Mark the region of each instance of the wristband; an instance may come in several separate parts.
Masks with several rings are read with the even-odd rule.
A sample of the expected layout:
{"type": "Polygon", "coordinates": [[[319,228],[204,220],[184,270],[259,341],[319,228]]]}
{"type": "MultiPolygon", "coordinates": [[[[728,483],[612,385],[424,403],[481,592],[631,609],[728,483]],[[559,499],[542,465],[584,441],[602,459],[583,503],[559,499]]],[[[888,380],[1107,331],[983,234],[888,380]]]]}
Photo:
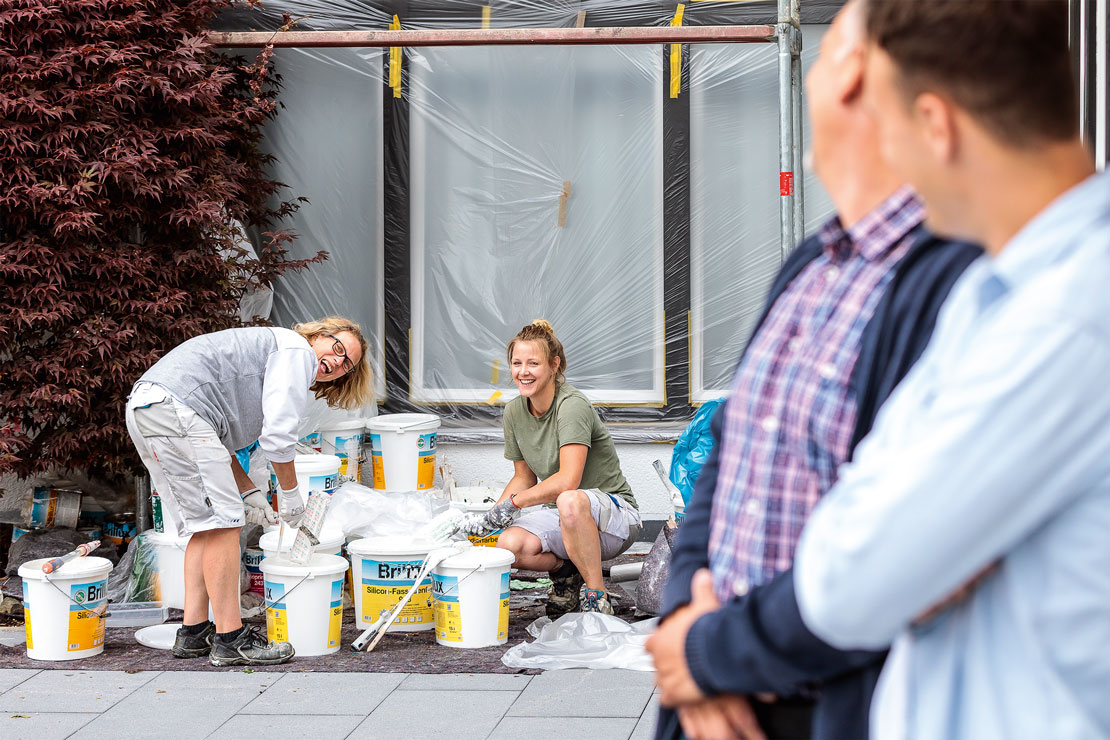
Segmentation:
{"type": "Polygon", "coordinates": [[[517,495],[517,492],[513,492],[515,493],[510,494],[509,500],[512,505],[519,510],[523,508],[515,502],[515,495],[517,495]]]}

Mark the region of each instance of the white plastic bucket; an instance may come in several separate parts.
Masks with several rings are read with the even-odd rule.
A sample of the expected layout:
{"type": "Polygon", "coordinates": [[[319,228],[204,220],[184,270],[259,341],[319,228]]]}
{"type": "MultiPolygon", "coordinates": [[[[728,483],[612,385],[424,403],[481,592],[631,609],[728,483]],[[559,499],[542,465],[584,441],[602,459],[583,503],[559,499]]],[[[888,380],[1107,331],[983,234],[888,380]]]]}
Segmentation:
{"type": "MultiPolygon", "coordinates": [[[[484,513],[494,506],[493,502],[472,501],[466,494],[461,494],[459,499],[451,501],[450,506],[466,512],[468,514],[484,513]]],[[[496,547],[497,541],[504,528],[500,528],[483,535],[466,535],[470,542],[475,546],[496,547]]],[[[473,487],[475,491],[479,490],[483,493],[494,490],[483,487],[473,487]]],[[[458,495],[457,491],[464,490],[457,486],[452,492],[452,496],[458,495]]],[[[495,501],[499,494],[494,491],[492,497],[495,501]]]]}
{"type": "MultiPolygon", "coordinates": [[[[288,559],[297,533],[290,527],[286,525],[284,539],[281,543],[280,553],[278,549],[280,531],[278,527],[271,528],[262,535],[259,541],[259,546],[265,559],[280,556],[288,559]]],[[[344,536],[341,530],[325,526],[318,537],[320,542],[315,550],[315,554],[341,555],[342,548],[344,541],[344,536]]]]}
{"type": "Polygon", "coordinates": [[[431,489],[434,485],[435,471],[436,431],[440,425],[440,417],[430,414],[390,414],[376,417],[366,421],[371,444],[371,462],[373,470],[373,487],[378,490],[393,491],[407,491],[431,489]]]}
{"type": "Polygon", "coordinates": [[[166,607],[184,610],[185,598],[184,559],[190,536],[178,536],[170,532],[146,531],[142,536],[145,543],[154,549],[158,571],[158,588],[156,592],[155,600],[160,600],[166,607]]]}
{"type": "Polygon", "coordinates": [[[342,602],[343,585],[348,567],[347,560],[336,555],[314,554],[307,564],[299,565],[282,558],[264,558],[260,567],[264,575],[268,639],[277,642],[291,642],[298,656],[311,656],[335,653],[340,649],[343,607],[342,602]]]}
{"type": "Polygon", "coordinates": [[[445,560],[433,569],[432,574],[436,639],[439,645],[458,648],[477,648],[505,644],[508,634],[510,565],[516,557],[511,551],[494,547],[475,547],[445,560]]]}
{"type": "Polygon", "coordinates": [[[361,481],[363,461],[363,448],[365,429],[365,421],[360,419],[331,424],[321,429],[322,451],[327,454],[333,454],[341,459],[339,473],[348,480],[361,481]]]}
{"type": "MultiPolygon", "coordinates": [[[[340,459],[333,455],[296,455],[294,461],[298,485],[302,499],[307,506],[307,498],[314,492],[325,491],[331,495],[339,485],[340,459]]],[[[271,490],[276,493],[281,490],[275,475],[271,470],[271,490]]]]}
{"type": "Polygon", "coordinates": [[[242,555],[242,561],[249,575],[250,583],[249,591],[260,595],[264,595],[264,578],[260,568],[261,562],[265,556],[263,550],[256,548],[246,548],[242,555]]]}
{"type": "Polygon", "coordinates": [[[49,558],[33,560],[21,565],[17,573],[23,580],[27,656],[32,659],[53,661],[68,660],[90,657],[102,653],[104,648],[105,619],[97,610],[107,603],[106,587],[108,575],[113,566],[108,559],[89,556],[71,560],[49,575],[42,572],[42,566],[49,558]]]}
{"type": "MultiPolygon", "coordinates": [[[[392,610],[412,586],[429,552],[438,545],[434,542],[401,535],[359,539],[348,544],[348,553],[351,559],[356,622],[356,626],[368,626],[376,620],[383,609],[392,610]]],[[[433,629],[434,625],[430,577],[425,577],[417,591],[390,628],[390,632],[407,631],[423,631],[433,629]]]]}

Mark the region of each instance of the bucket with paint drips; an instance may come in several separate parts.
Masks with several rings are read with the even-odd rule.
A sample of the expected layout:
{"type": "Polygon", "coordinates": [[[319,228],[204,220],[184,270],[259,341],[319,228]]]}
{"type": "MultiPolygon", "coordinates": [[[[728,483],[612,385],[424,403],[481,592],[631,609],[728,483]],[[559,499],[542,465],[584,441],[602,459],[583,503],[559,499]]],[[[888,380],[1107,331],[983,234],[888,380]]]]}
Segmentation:
{"type": "Polygon", "coordinates": [[[439,645],[458,648],[478,648],[504,644],[508,635],[510,566],[516,557],[510,550],[494,547],[475,547],[445,560],[432,570],[432,579],[436,640],[439,645]]]}
{"type": "Polygon", "coordinates": [[[27,654],[30,659],[54,661],[70,660],[94,656],[103,652],[104,644],[107,577],[113,566],[108,559],[90,556],[75,558],[49,574],[43,573],[42,567],[50,558],[32,560],[20,566],[18,574],[23,580],[23,585],[27,654]]]}
{"type": "Polygon", "coordinates": [[[373,489],[389,491],[410,491],[431,489],[434,484],[437,428],[441,425],[439,417],[432,414],[387,414],[366,421],[371,445],[371,461],[373,472],[373,489]]]}
{"type": "MultiPolygon", "coordinates": [[[[391,610],[404,598],[419,574],[429,552],[438,546],[435,542],[414,537],[384,536],[356,540],[348,544],[348,552],[351,558],[356,624],[360,629],[369,626],[378,618],[382,610],[391,610]]],[[[389,629],[390,632],[431,630],[434,626],[430,577],[425,577],[416,592],[389,629]]]]}
{"type": "Polygon", "coordinates": [[[337,652],[341,644],[342,613],[342,591],[348,564],[347,560],[336,555],[314,554],[306,565],[296,564],[282,557],[268,557],[263,559],[260,568],[264,576],[267,631],[269,639],[275,642],[290,642],[299,656],[314,656],[337,652]]]}

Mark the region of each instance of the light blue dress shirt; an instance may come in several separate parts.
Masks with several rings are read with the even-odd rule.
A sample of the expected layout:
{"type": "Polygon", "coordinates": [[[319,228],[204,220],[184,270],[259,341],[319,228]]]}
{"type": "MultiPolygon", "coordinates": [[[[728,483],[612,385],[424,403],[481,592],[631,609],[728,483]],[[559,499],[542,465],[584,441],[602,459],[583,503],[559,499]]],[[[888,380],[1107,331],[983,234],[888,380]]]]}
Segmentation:
{"type": "Polygon", "coordinates": [[[958,740],[1110,738],[1110,176],[1097,174],[1061,196],[1019,232],[996,258],[983,257],[969,268],[946,302],[929,348],[877,417],[876,424],[806,525],[796,556],[795,586],[801,614],[814,634],[841,648],[880,648],[894,643],[872,705],[872,737],[958,740]],[[913,621],[989,565],[998,564],[966,598],[920,626],[913,621]]]}

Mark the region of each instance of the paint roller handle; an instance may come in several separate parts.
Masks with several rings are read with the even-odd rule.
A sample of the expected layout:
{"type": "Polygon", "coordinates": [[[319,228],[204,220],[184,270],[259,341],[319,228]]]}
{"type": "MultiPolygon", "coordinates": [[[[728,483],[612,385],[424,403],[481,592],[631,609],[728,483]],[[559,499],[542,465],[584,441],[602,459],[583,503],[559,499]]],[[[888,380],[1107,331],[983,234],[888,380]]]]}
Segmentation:
{"type": "Polygon", "coordinates": [[[42,565],[42,571],[48,575],[58,569],[67,562],[80,557],[86,556],[96,549],[100,544],[100,540],[93,540],[93,541],[79,545],[72,551],[62,556],[53,559],[42,565]]]}
{"type": "Polygon", "coordinates": [[[420,572],[409,590],[389,615],[387,619],[378,629],[377,633],[367,647],[366,652],[373,650],[417,590],[428,573],[437,565],[445,559],[461,551],[460,547],[462,543],[457,544],[433,550],[429,553],[420,572]]]}

